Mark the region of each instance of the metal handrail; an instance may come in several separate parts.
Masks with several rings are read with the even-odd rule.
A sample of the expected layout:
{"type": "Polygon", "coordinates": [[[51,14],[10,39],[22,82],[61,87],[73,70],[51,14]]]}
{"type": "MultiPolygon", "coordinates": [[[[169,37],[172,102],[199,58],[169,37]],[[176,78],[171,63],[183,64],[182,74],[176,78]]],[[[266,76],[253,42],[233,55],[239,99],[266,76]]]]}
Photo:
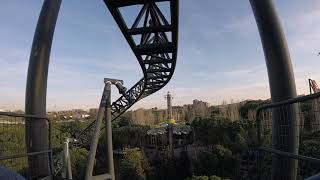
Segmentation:
{"type": "Polygon", "coordinates": [[[260,130],[261,125],[261,121],[259,117],[259,116],[261,112],[262,111],[269,108],[277,107],[285,105],[290,105],[295,103],[307,101],[312,99],[319,98],[320,96],[320,92],[318,93],[316,93],[304,96],[300,96],[293,98],[277,102],[266,104],[259,106],[256,110],[256,120],[257,126],[258,140],[258,144],[261,145],[261,139],[260,134],[261,128],[260,130]]]}
{"type": "Polygon", "coordinates": [[[39,119],[43,119],[47,121],[48,123],[49,129],[48,127],[49,131],[49,133],[48,137],[49,135],[48,141],[49,139],[49,149],[51,149],[52,145],[51,137],[52,129],[51,123],[49,119],[47,118],[49,117],[43,116],[45,117],[41,116],[26,114],[22,114],[11,112],[0,112],[0,116],[18,117],[28,118],[39,119]]]}
{"type": "Polygon", "coordinates": [[[320,159],[306,156],[287,152],[279,150],[272,148],[265,147],[262,145],[261,138],[261,122],[260,113],[264,110],[271,108],[279,107],[287,105],[291,105],[295,103],[305,102],[306,101],[318,98],[320,98],[320,92],[318,93],[312,94],[304,96],[301,96],[294,98],[273,103],[265,104],[258,107],[256,111],[257,134],[258,142],[258,146],[260,147],[256,148],[261,151],[267,152],[281,156],[282,156],[293,159],[307,161],[313,163],[320,164],[320,159]]]}
{"type": "Polygon", "coordinates": [[[0,160],[4,160],[13,159],[21,158],[23,157],[36,155],[41,154],[48,153],[52,153],[52,150],[50,149],[48,150],[47,150],[36,152],[32,152],[23,154],[17,155],[8,156],[0,157],[0,160]]]}
{"type": "Polygon", "coordinates": [[[286,157],[298,160],[301,160],[310,162],[318,164],[320,164],[320,159],[310,157],[297,154],[290,153],[279,150],[278,150],[271,148],[263,147],[258,148],[259,150],[275,154],[282,156],[286,156],[286,157]]]}
{"type": "Polygon", "coordinates": [[[299,102],[301,102],[313,99],[320,97],[320,92],[318,93],[312,94],[304,96],[298,96],[298,97],[285,100],[278,102],[271,103],[262,105],[257,108],[257,113],[258,115],[260,111],[264,109],[280,106],[284,105],[291,104],[299,102]]]}
{"type": "Polygon", "coordinates": [[[0,112],[0,116],[16,117],[29,118],[42,120],[46,120],[48,123],[48,135],[49,149],[37,152],[28,152],[24,154],[14,155],[10,156],[6,156],[0,157],[0,160],[14,159],[19,158],[31,156],[41,154],[47,153],[50,154],[49,157],[50,167],[52,171],[54,168],[53,164],[52,151],[52,140],[51,142],[52,128],[51,121],[46,117],[28,114],[23,114],[11,112],[0,112]]]}
{"type": "Polygon", "coordinates": [[[11,112],[0,112],[0,116],[3,115],[3,116],[18,117],[32,118],[39,119],[46,119],[48,121],[50,120],[46,117],[43,117],[34,115],[26,114],[22,114],[11,112]]]}

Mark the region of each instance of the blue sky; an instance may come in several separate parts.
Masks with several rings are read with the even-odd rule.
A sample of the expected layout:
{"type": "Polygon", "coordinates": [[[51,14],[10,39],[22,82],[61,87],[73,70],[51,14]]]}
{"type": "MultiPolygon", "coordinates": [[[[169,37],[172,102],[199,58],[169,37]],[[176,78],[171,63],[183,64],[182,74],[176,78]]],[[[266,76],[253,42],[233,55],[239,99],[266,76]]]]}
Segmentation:
{"type": "MultiPolygon", "coordinates": [[[[180,0],[179,50],[177,66],[174,76],[170,83],[160,91],[136,104],[133,108],[165,107],[165,101],[163,97],[167,91],[171,91],[174,96],[174,104],[188,104],[194,99],[200,99],[213,104],[218,104],[225,100],[229,102],[247,99],[265,99],[270,97],[267,73],[261,43],[250,5],[248,0],[180,0]]],[[[143,76],[137,61],[102,0],[77,0],[77,2],[70,0],[64,0],[61,7],[56,29],[51,55],[48,84],[47,110],[53,110],[97,107],[103,87],[103,77],[109,77],[124,79],[126,87],[130,87],[143,76]]],[[[2,0],[0,8],[0,63],[1,67],[0,76],[0,109],[23,109],[28,61],[35,27],[43,0],[2,0]]],[[[320,82],[320,74],[318,70],[320,63],[320,57],[316,55],[320,50],[320,0],[274,0],[287,38],[294,69],[298,93],[303,95],[308,92],[307,78],[312,78],[320,82]]],[[[133,16],[135,11],[129,11],[126,16],[133,16]]],[[[118,97],[117,91],[113,91],[114,98],[118,97]]]]}

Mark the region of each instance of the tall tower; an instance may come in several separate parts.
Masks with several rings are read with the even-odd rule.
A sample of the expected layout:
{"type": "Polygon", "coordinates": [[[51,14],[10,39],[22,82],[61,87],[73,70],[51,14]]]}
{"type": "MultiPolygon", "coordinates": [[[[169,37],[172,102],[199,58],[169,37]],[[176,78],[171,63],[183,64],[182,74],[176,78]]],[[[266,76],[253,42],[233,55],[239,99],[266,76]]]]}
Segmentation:
{"type": "Polygon", "coordinates": [[[169,120],[173,119],[172,116],[172,100],[173,98],[171,94],[170,93],[169,91],[166,96],[165,94],[165,97],[167,101],[167,119],[169,120]]]}

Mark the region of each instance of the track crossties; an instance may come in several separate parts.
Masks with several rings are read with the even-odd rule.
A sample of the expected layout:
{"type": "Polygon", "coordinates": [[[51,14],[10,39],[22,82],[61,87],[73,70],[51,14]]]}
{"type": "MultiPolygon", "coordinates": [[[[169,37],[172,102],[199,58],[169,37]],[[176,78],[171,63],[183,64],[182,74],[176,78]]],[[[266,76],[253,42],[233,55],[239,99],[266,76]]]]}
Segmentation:
{"type": "MultiPolygon", "coordinates": [[[[112,105],[112,118],[114,120],[122,114],[138,101],[143,98],[148,96],[164,87],[170,80],[174,72],[177,57],[178,41],[178,8],[179,10],[178,0],[103,0],[116,22],[137,59],[143,72],[143,77],[122,96],[115,101],[112,105]]],[[[95,128],[95,120],[83,131],[76,137],[83,145],[90,141],[90,136],[95,128]]]]}

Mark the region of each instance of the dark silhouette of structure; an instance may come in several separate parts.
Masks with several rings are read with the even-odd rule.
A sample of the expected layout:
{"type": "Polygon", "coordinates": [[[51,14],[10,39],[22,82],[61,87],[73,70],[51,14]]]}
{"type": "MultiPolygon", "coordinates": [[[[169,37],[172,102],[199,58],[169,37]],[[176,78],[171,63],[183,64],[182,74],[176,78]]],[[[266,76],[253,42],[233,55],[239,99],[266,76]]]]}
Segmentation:
{"type": "MultiPolygon", "coordinates": [[[[138,101],[156,92],[165,86],[171,79],[175,69],[178,48],[179,0],[103,0],[120,29],[138,61],[144,76],[132,87],[128,90],[124,89],[121,97],[111,104],[101,104],[111,111],[106,119],[114,120],[122,114],[138,101]],[[131,25],[122,15],[119,8],[129,6],[142,7],[131,25]],[[168,3],[170,10],[170,15],[168,19],[159,7],[159,3],[168,3]],[[139,36],[138,40],[133,36],[139,36]]],[[[282,115],[284,111],[272,110],[272,149],[263,149],[277,155],[273,157],[272,166],[272,179],[297,179],[297,159],[302,158],[298,155],[299,127],[298,107],[294,104],[302,100],[296,98],[296,87],[288,47],[278,18],[272,0],[250,0],[262,41],[268,73],[272,103],[271,108],[280,104],[287,105],[285,119],[282,115]],[[291,158],[281,158],[286,154],[291,158]]],[[[31,51],[27,78],[25,110],[27,115],[22,116],[26,118],[26,140],[28,155],[29,170],[37,172],[36,178],[49,177],[53,174],[49,155],[33,156],[29,153],[36,153],[50,150],[50,144],[47,138],[49,133],[48,122],[46,118],[46,98],[47,80],[51,46],[55,27],[61,2],[61,0],[44,0],[36,30],[31,51]],[[38,135],[39,131],[43,133],[42,137],[38,135]]],[[[100,121],[96,120],[75,137],[78,141],[78,145],[87,147],[100,121]]],[[[100,120],[106,118],[104,113],[100,113],[100,120]]],[[[172,112],[168,112],[168,118],[172,118],[172,112]]],[[[94,140],[98,138],[100,134],[95,133],[94,140]]],[[[306,98],[313,98],[319,96],[310,96],[306,98]]],[[[108,131],[109,135],[111,130],[109,125],[108,131]]],[[[260,130],[258,127],[258,135],[260,130]]]]}
{"type": "MultiPolygon", "coordinates": [[[[281,27],[279,18],[278,17],[274,6],[271,0],[250,0],[260,34],[265,56],[269,79],[269,83],[272,102],[278,102],[297,97],[293,70],[285,36],[281,27]]],[[[296,106],[292,106],[289,112],[289,116],[285,119],[281,119],[281,114],[277,111],[273,111],[273,129],[274,127],[273,141],[274,148],[280,150],[296,154],[298,154],[298,142],[299,136],[297,128],[297,124],[299,123],[299,119],[296,115],[297,110],[296,106]],[[281,137],[282,131],[287,131],[290,136],[281,137]],[[288,128],[281,128],[285,126],[288,128]]],[[[273,179],[296,179],[297,171],[297,161],[292,159],[282,159],[277,156],[273,157],[272,176],[273,179]]]]}
{"type": "Polygon", "coordinates": [[[318,86],[316,81],[311,79],[308,79],[310,93],[311,95],[313,90],[313,93],[317,93],[320,92],[320,90],[319,86],[318,86]]]}
{"type": "MultiPolygon", "coordinates": [[[[31,51],[28,70],[25,105],[25,114],[34,115],[42,117],[46,117],[46,102],[47,82],[49,63],[52,42],[56,23],[61,3],[61,0],[44,0],[34,37],[31,51]]],[[[27,152],[41,152],[49,149],[48,134],[48,123],[43,119],[33,119],[31,118],[26,121],[26,138],[27,152]],[[39,137],[39,131],[43,131],[43,135],[39,137]]],[[[41,155],[28,157],[29,170],[34,172],[36,168],[37,178],[44,177],[51,175],[49,157],[46,153],[41,155]]]]}

